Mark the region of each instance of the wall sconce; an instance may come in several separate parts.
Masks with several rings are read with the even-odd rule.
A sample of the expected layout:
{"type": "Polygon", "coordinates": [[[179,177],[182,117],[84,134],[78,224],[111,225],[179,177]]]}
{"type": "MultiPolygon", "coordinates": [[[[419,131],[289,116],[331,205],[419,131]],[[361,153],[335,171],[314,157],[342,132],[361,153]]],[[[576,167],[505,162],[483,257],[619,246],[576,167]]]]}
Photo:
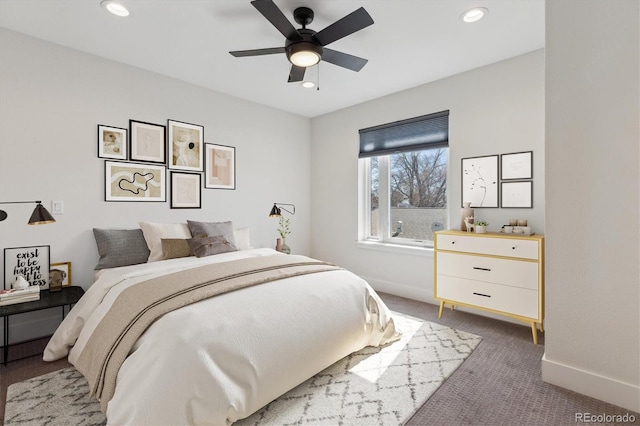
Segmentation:
{"type": "MultiPolygon", "coordinates": [[[[37,204],[28,222],[29,225],[35,225],[48,224],[56,222],[52,215],[51,215],[41,203],[41,201],[20,201],[18,202],[0,202],[0,204],[12,204],[33,203],[37,204]]],[[[4,221],[8,215],[4,210],[0,210],[0,221],[4,221]]]]}
{"type": "Polygon", "coordinates": [[[269,217],[281,217],[281,210],[283,210],[288,213],[294,215],[295,215],[295,205],[291,204],[283,203],[274,203],[274,204],[269,215],[269,217]],[[293,211],[287,210],[286,208],[282,207],[277,207],[279,206],[289,206],[293,207],[293,211]]]}

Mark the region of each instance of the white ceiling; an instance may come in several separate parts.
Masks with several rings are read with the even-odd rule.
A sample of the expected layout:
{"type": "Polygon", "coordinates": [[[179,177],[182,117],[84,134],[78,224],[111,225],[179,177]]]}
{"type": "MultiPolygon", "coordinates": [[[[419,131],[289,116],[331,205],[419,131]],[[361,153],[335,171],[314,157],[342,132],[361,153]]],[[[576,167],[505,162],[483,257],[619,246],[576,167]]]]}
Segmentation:
{"type": "MultiPolygon", "coordinates": [[[[307,6],[315,11],[315,20],[307,27],[318,31],[362,6],[370,13],[375,24],[329,45],[332,49],[369,59],[368,64],[358,73],[321,61],[319,90],[302,88],[298,83],[287,83],[289,64],[284,54],[239,58],[232,57],[228,51],[284,46],[284,37],[246,0],[122,0],[132,13],[126,18],[119,18],[106,12],[100,5],[100,0],[0,0],[0,26],[59,44],[172,77],[234,96],[308,117],[320,115],[545,47],[544,46],[544,0],[273,0],[296,27],[291,14],[296,7],[307,6]],[[462,12],[478,5],[489,9],[488,15],[478,23],[466,24],[459,19],[462,12]]],[[[317,67],[307,71],[307,78],[317,79],[317,67]]]]}

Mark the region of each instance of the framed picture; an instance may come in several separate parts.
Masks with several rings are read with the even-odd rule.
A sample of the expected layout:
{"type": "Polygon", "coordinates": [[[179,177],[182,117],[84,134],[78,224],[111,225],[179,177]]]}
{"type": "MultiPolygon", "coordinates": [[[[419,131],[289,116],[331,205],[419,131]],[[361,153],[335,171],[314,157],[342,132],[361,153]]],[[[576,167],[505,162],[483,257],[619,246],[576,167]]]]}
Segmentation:
{"type": "Polygon", "coordinates": [[[470,202],[472,208],[480,208],[485,207],[494,208],[498,208],[498,155],[485,156],[462,159],[462,193],[461,207],[466,202],[470,202]]]}
{"type": "Polygon", "coordinates": [[[45,290],[49,288],[50,252],[50,245],[44,245],[42,246],[37,246],[10,248],[4,248],[4,289],[11,289],[13,284],[18,276],[22,275],[27,280],[31,286],[39,286],[41,290],[45,290]]]}
{"type": "Polygon", "coordinates": [[[61,262],[59,263],[51,263],[49,272],[50,278],[50,286],[52,282],[55,286],[56,282],[60,282],[62,287],[72,285],[71,266],[71,262],[61,262]]]}
{"type": "Polygon", "coordinates": [[[205,161],[206,165],[205,170],[205,188],[222,189],[230,189],[234,190],[236,188],[235,181],[235,147],[212,144],[205,144],[206,148],[205,161]]]}
{"type": "Polygon", "coordinates": [[[152,202],[166,202],[166,167],[163,165],[141,164],[110,161],[105,161],[105,201],[129,201],[152,202]]]}
{"type": "Polygon", "coordinates": [[[532,151],[504,154],[501,155],[501,180],[522,179],[532,179],[532,151]]]}
{"type": "Polygon", "coordinates": [[[168,151],[169,169],[174,169],[192,171],[203,171],[204,132],[204,127],[198,125],[171,120],[168,120],[168,151]]]}
{"type": "Polygon", "coordinates": [[[140,161],[166,164],[166,126],[133,120],[129,120],[130,136],[130,160],[135,161],[140,161]]]}
{"type": "Polygon", "coordinates": [[[195,173],[171,172],[171,209],[190,208],[201,208],[201,174],[195,173]]]}
{"type": "Polygon", "coordinates": [[[501,182],[501,208],[533,208],[533,202],[532,181],[515,181],[513,182],[501,182]]]}
{"type": "Polygon", "coordinates": [[[98,158],[107,158],[121,160],[127,160],[127,129],[120,128],[102,125],[98,125],[98,158]]]}

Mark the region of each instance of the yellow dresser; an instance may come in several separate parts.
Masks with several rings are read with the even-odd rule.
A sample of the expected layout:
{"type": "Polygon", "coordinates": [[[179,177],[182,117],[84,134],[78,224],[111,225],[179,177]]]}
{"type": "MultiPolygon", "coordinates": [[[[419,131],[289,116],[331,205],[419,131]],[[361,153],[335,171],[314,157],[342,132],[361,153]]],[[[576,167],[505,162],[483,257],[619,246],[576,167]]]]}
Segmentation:
{"type": "Polygon", "coordinates": [[[537,327],[543,332],[544,306],[544,237],[540,235],[532,235],[493,233],[480,234],[449,230],[435,232],[434,277],[434,296],[440,303],[439,317],[441,318],[445,304],[449,304],[452,310],[456,305],[471,307],[504,315],[531,324],[533,342],[537,345],[537,327]]]}

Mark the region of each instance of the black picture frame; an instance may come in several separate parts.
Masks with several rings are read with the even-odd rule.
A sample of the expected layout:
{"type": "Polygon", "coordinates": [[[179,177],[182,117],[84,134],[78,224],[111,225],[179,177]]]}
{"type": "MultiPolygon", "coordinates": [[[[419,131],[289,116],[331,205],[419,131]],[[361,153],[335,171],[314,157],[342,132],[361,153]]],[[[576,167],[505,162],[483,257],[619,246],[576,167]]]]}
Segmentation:
{"type": "Polygon", "coordinates": [[[533,151],[525,151],[523,152],[507,153],[501,155],[500,160],[501,180],[512,180],[533,179],[533,151]]]}
{"type": "Polygon", "coordinates": [[[202,175],[198,173],[179,172],[171,171],[171,196],[170,209],[201,209],[202,191],[202,175]]]}
{"type": "Polygon", "coordinates": [[[21,275],[28,281],[30,285],[38,285],[41,290],[49,289],[50,277],[50,245],[41,245],[39,246],[31,246],[7,248],[4,249],[4,289],[10,289],[18,276],[21,275]]]}
{"type": "Polygon", "coordinates": [[[127,129],[99,124],[97,127],[97,154],[98,158],[102,158],[127,161],[128,145],[127,129]]]}
{"type": "Polygon", "coordinates": [[[205,146],[205,180],[204,187],[207,189],[219,189],[236,190],[236,147],[217,144],[207,143],[205,146]]]}
{"type": "Polygon", "coordinates": [[[166,130],[166,126],[159,124],[152,123],[129,119],[129,160],[134,161],[145,162],[159,164],[167,164],[166,130]]]}
{"type": "Polygon", "coordinates": [[[471,208],[498,208],[499,200],[499,187],[498,183],[499,167],[499,157],[497,154],[484,156],[464,158],[461,159],[461,207],[464,207],[464,202],[471,202],[471,208]]]}
{"type": "Polygon", "coordinates": [[[168,153],[167,157],[169,169],[178,170],[199,172],[203,172],[204,144],[204,126],[175,120],[168,120],[168,137],[167,139],[168,153]]]}
{"type": "Polygon", "coordinates": [[[166,190],[167,186],[166,173],[166,166],[159,164],[107,161],[105,163],[105,201],[110,202],[166,202],[166,190]]]}
{"type": "Polygon", "coordinates": [[[501,208],[533,208],[533,181],[528,180],[526,181],[507,181],[501,182],[501,208]]]}

